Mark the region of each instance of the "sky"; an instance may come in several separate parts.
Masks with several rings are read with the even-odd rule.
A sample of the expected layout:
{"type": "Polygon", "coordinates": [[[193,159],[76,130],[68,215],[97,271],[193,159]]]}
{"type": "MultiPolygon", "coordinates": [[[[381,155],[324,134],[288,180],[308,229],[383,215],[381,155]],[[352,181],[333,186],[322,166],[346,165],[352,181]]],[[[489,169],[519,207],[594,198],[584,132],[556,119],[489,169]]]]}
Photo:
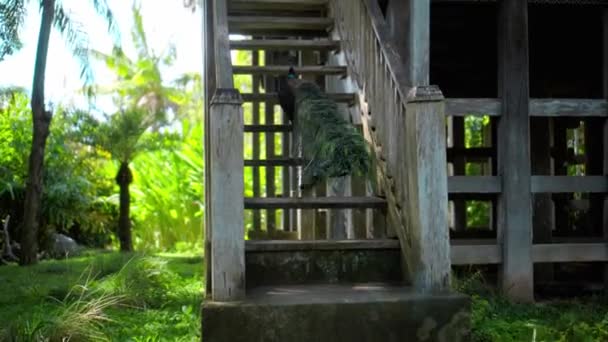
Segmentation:
{"type": "MultiPolygon", "coordinates": [[[[163,70],[163,79],[170,80],[185,72],[202,72],[202,45],[201,12],[199,8],[194,12],[183,7],[182,0],[139,0],[148,43],[155,51],[161,52],[173,42],[177,51],[176,61],[170,69],[163,70]]],[[[83,100],[79,99],[75,92],[81,89],[83,82],[80,78],[81,67],[77,59],[73,57],[59,32],[53,30],[51,34],[46,76],[45,88],[47,103],[70,103],[81,104],[83,100]]],[[[24,48],[13,55],[5,58],[0,64],[0,87],[11,86],[20,86],[31,90],[40,18],[38,1],[30,1],[25,24],[20,33],[24,48]]],[[[109,53],[112,47],[112,40],[107,32],[107,26],[103,20],[93,12],[91,0],[63,0],[64,7],[84,26],[88,34],[91,48],[109,53]]],[[[114,14],[120,29],[123,48],[128,56],[136,57],[130,39],[130,32],[132,25],[132,0],[107,0],[114,14]]],[[[92,65],[96,83],[108,83],[113,76],[102,64],[96,63],[92,65]]]]}

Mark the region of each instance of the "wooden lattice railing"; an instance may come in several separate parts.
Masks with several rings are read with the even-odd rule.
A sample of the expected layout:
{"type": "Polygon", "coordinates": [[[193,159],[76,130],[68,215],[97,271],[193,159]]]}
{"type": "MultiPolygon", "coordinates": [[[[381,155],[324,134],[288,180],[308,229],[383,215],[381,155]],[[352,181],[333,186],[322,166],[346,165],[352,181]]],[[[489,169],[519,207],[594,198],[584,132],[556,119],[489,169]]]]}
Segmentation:
{"type": "Polygon", "coordinates": [[[372,0],[330,0],[332,13],[349,69],[360,90],[360,99],[364,129],[375,150],[379,174],[380,192],[387,197],[389,224],[396,232],[400,239],[406,274],[413,285],[420,290],[443,290],[449,287],[450,261],[450,251],[447,220],[447,185],[445,124],[443,96],[437,87],[420,84],[407,84],[408,80],[416,81],[412,74],[424,69],[425,58],[411,58],[407,65],[392,44],[386,24],[376,1],[372,0]]]}

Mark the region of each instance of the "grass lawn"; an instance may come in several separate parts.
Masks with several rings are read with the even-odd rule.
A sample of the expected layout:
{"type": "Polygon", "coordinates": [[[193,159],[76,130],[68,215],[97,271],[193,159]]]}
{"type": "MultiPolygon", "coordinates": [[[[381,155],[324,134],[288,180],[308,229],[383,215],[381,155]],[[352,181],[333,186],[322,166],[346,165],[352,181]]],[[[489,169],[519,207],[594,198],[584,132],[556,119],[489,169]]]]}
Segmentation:
{"type": "MultiPolygon", "coordinates": [[[[121,341],[200,341],[199,310],[203,285],[202,256],[182,254],[127,255],[111,252],[93,252],[86,256],[58,261],[44,261],[34,267],[0,266],[0,341],[36,341],[43,337],[50,341],[61,341],[61,337],[72,336],[71,342],[98,340],[121,341]]],[[[603,297],[528,305],[510,304],[494,294],[477,280],[472,278],[457,283],[460,290],[473,296],[473,341],[568,341],[608,341],[608,300],[603,297]]]]}

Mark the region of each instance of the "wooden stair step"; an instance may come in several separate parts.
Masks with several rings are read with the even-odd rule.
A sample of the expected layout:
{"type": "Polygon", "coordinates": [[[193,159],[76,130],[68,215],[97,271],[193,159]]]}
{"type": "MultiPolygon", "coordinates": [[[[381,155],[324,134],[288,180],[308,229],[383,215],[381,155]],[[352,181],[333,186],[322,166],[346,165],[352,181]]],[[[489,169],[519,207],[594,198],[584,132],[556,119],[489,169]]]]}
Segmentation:
{"type": "MultiPolygon", "coordinates": [[[[233,75],[243,74],[260,75],[272,76],[287,75],[290,66],[233,66],[233,75]]],[[[344,66],[328,66],[323,65],[319,66],[307,66],[295,67],[294,69],[297,74],[318,75],[345,75],[348,69],[344,66]]]]}
{"type": "Polygon", "coordinates": [[[290,125],[244,125],[244,132],[265,132],[263,133],[269,132],[267,133],[276,132],[291,132],[292,130],[292,126],[290,125]]]}
{"type": "Polygon", "coordinates": [[[270,39],[266,40],[260,39],[254,39],[252,40],[232,40],[230,43],[231,49],[238,50],[318,50],[323,51],[339,49],[340,43],[341,42],[327,39],[315,40],[304,40],[282,39],[270,39]]]}
{"type": "Polygon", "coordinates": [[[228,7],[229,13],[249,11],[319,11],[327,8],[328,0],[232,0],[228,2],[228,7]]]}
{"type": "Polygon", "coordinates": [[[244,166],[251,167],[262,167],[285,166],[299,166],[303,164],[303,160],[299,158],[275,158],[271,159],[264,159],[248,160],[244,160],[244,166]]]}
{"type": "Polygon", "coordinates": [[[326,31],[332,27],[333,23],[333,19],[329,18],[311,17],[287,17],[255,16],[228,16],[229,33],[238,33],[245,34],[260,31],[326,31]]]}
{"type": "Polygon", "coordinates": [[[249,240],[245,241],[245,248],[246,252],[272,252],[295,251],[309,251],[320,250],[333,251],[356,250],[400,249],[399,240],[395,239],[366,239],[364,240],[257,240],[249,240]]]}
{"type": "MultiPolygon", "coordinates": [[[[264,102],[278,103],[278,95],[275,93],[256,93],[258,94],[250,93],[244,93],[240,95],[242,95],[243,101],[248,102],[258,101],[259,102],[266,101],[264,102]]],[[[356,101],[356,93],[328,93],[327,95],[333,100],[337,102],[343,103],[347,103],[351,105],[354,105],[356,101]]]]}
{"type": "Polygon", "coordinates": [[[322,209],[347,209],[351,208],[356,209],[384,209],[386,206],[386,200],[380,197],[364,196],[359,197],[354,196],[350,197],[308,197],[304,198],[284,197],[270,197],[244,198],[245,209],[322,209]]]}

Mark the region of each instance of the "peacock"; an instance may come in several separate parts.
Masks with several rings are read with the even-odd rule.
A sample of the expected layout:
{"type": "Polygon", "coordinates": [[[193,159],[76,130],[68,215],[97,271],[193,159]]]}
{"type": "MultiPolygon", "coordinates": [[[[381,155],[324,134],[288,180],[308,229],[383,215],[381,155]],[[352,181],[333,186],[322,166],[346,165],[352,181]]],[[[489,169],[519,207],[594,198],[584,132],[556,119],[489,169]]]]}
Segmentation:
{"type": "Polygon", "coordinates": [[[360,132],[342,116],[336,103],[323,92],[314,82],[298,79],[292,66],[285,77],[281,78],[279,84],[280,88],[278,93],[279,103],[287,117],[291,121],[296,139],[294,145],[296,153],[301,151],[304,164],[300,186],[301,190],[310,188],[319,182],[328,178],[341,177],[348,175],[368,175],[371,165],[371,159],[367,144],[360,132]]]}

